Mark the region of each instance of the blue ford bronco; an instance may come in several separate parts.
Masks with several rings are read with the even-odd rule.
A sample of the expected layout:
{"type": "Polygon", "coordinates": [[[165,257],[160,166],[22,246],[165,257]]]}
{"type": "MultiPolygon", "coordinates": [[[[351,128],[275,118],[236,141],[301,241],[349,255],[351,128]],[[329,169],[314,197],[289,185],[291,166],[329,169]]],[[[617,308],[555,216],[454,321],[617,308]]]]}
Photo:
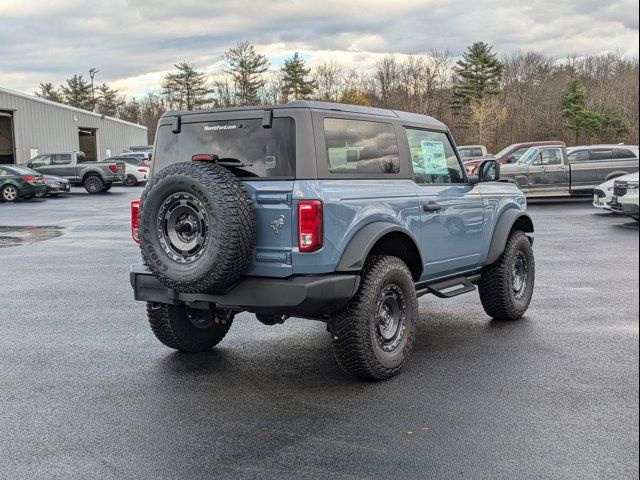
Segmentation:
{"type": "Polygon", "coordinates": [[[476,177],[466,173],[448,128],[436,119],[421,115],[366,107],[303,101],[277,106],[167,112],[158,126],[151,178],[140,200],[132,203],[132,235],[139,242],[144,262],[131,266],[130,277],[136,300],[146,302],[151,330],[165,346],[192,353],[211,349],[225,337],[237,312],[251,312],[266,325],[280,324],[291,316],[326,321],[336,359],[343,369],[363,378],[382,380],[397,374],[407,359],[415,341],[418,318],[418,297],[429,293],[445,299],[477,290],[485,312],[494,319],[517,320],[527,311],[534,287],[533,227],[523,194],[514,184],[499,182],[500,166],[494,159],[483,161],[476,177]]]}

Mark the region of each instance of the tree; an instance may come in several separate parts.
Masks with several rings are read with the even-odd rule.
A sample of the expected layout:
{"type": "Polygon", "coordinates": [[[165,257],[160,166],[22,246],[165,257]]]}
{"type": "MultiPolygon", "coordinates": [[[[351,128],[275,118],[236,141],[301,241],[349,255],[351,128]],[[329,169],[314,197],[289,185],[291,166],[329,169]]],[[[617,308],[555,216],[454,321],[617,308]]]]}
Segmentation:
{"type": "Polygon", "coordinates": [[[118,108],[116,117],[123,120],[133,123],[141,123],[141,109],[139,101],[135,98],[131,99],[127,99],[125,98],[123,103],[118,108]]]}
{"type": "Polygon", "coordinates": [[[475,138],[475,142],[479,144],[485,144],[493,141],[493,136],[495,135],[497,128],[506,122],[508,113],[506,109],[497,97],[486,97],[479,100],[473,100],[469,105],[469,123],[470,129],[475,138]]]}
{"type": "Polygon", "coordinates": [[[223,57],[226,63],[226,67],[225,72],[231,75],[235,86],[238,103],[242,106],[255,105],[260,103],[259,96],[260,89],[266,84],[263,75],[268,69],[269,63],[266,57],[256,52],[253,45],[246,41],[244,42],[239,42],[226,53],[223,57]]]}
{"type": "Polygon", "coordinates": [[[118,108],[125,102],[122,96],[118,95],[118,90],[112,89],[105,83],[104,83],[96,88],[96,102],[97,112],[104,115],[113,117],[117,114],[118,108]]]}
{"type": "Polygon", "coordinates": [[[284,64],[282,68],[283,78],[283,97],[286,102],[290,96],[297,100],[307,98],[312,95],[316,87],[315,81],[306,79],[312,69],[307,68],[304,61],[296,51],[293,57],[284,60],[284,64]]]}
{"type": "Polygon", "coordinates": [[[333,61],[331,62],[326,62],[316,67],[312,76],[316,86],[316,100],[335,102],[339,99],[340,84],[343,73],[342,67],[333,61]]]}
{"type": "Polygon", "coordinates": [[[150,145],[154,144],[157,127],[160,119],[167,109],[162,97],[162,96],[152,92],[147,92],[144,97],[141,98],[138,104],[139,106],[139,118],[141,124],[147,126],[148,144],[150,145]]]}
{"type": "Polygon", "coordinates": [[[356,105],[369,106],[370,103],[366,96],[363,92],[353,89],[345,90],[339,99],[339,103],[356,105]]]}
{"type": "Polygon", "coordinates": [[[61,85],[60,89],[64,103],[71,106],[91,111],[93,111],[94,107],[90,83],[81,75],[75,74],[74,76],[67,80],[65,85],[61,85]]]}
{"type": "Polygon", "coordinates": [[[64,101],[63,97],[60,91],[54,87],[52,83],[40,83],[40,90],[33,93],[37,96],[37,97],[56,102],[63,103],[64,101]]]}
{"type": "Polygon", "coordinates": [[[492,47],[484,42],[477,42],[471,45],[454,67],[454,70],[458,77],[454,92],[453,108],[459,110],[463,108],[473,100],[481,100],[488,95],[497,95],[500,91],[500,84],[503,68],[503,64],[492,51],[492,47]]]}
{"type": "Polygon", "coordinates": [[[195,64],[188,62],[182,62],[174,65],[177,70],[177,72],[167,74],[164,78],[162,86],[164,94],[173,108],[189,110],[189,111],[201,108],[210,102],[209,96],[213,91],[207,86],[207,74],[198,70],[195,64]]]}

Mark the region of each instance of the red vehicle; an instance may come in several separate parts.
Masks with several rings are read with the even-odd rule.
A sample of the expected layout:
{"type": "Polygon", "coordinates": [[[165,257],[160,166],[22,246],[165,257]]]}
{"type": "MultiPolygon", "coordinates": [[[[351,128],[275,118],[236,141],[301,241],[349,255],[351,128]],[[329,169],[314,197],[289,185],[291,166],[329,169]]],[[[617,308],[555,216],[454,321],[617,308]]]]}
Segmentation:
{"type": "MultiPolygon", "coordinates": [[[[537,141],[533,142],[529,142],[517,143],[510,145],[494,155],[492,156],[502,164],[511,163],[517,163],[522,155],[531,147],[542,146],[557,146],[566,147],[565,142],[559,141],[537,141]]],[[[477,167],[481,164],[484,159],[480,159],[478,160],[472,160],[464,163],[466,169],[469,174],[475,174],[477,167]]]]}

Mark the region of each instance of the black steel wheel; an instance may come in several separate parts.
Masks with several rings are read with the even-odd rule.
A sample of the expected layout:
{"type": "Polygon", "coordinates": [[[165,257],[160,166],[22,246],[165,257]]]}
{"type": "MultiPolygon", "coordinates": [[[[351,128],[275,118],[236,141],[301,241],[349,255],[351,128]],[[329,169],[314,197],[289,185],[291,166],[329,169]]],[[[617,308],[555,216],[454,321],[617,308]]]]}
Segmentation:
{"type": "Polygon", "coordinates": [[[334,355],[340,366],[347,372],[366,379],[384,380],[398,373],[406,361],[411,351],[415,340],[418,315],[417,298],[414,285],[414,280],[406,264],[396,257],[388,256],[373,256],[368,259],[362,274],[361,283],[355,296],[341,311],[331,317],[329,327],[334,355]]]}
{"type": "Polygon", "coordinates": [[[529,307],[533,293],[535,281],[535,262],[531,242],[524,232],[518,231],[513,231],[507,242],[505,250],[501,257],[495,263],[484,268],[478,285],[481,302],[486,313],[493,318],[505,320],[516,320],[522,317],[529,307]]]}

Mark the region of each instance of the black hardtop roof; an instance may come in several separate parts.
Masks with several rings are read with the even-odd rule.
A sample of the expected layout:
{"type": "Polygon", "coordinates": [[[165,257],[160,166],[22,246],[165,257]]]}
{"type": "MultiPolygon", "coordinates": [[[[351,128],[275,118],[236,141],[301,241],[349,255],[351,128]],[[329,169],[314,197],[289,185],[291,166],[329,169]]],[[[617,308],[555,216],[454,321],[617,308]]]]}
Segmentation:
{"type": "Polygon", "coordinates": [[[337,103],[303,100],[295,100],[285,104],[273,105],[267,105],[244,107],[233,107],[203,110],[189,111],[179,110],[166,112],[162,117],[170,117],[212,113],[259,110],[275,110],[297,108],[314,110],[319,111],[337,111],[347,113],[353,113],[398,119],[404,122],[418,124],[433,128],[440,130],[447,130],[446,125],[430,116],[395,110],[391,110],[373,107],[337,103]]]}

